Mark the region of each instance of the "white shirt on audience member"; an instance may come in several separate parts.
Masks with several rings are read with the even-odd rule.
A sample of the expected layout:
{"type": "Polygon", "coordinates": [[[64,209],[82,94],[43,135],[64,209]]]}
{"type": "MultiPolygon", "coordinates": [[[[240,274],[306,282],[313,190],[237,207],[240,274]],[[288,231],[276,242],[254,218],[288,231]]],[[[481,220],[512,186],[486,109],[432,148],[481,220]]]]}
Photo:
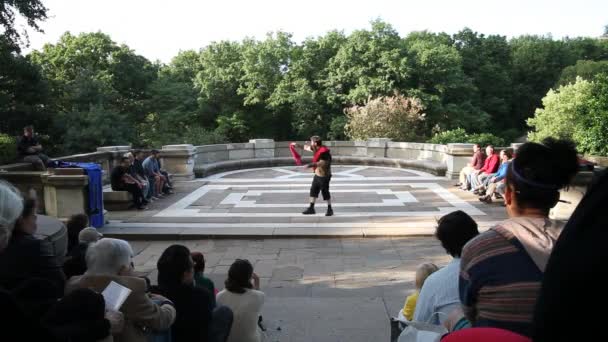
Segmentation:
{"type": "Polygon", "coordinates": [[[415,309],[413,320],[421,322],[429,322],[435,324],[442,324],[443,322],[454,309],[460,306],[459,291],[458,284],[459,286],[460,258],[455,258],[444,267],[430,275],[425,281],[420,292],[415,309]],[[440,314],[432,315],[437,312],[440,314]]]}
{"type": "Polygon", "coordinates": [[[218,305],[223,305],[229,307],[233,312],[234,318],[229,337],[227,342],[261,342],[261,337],[258,325],[258,321],[264,301],[265,296],[263,292],[251,289],[247,289],[244,294],[234,293],[225,289],[217,294],[216,299],[218,305]]]}

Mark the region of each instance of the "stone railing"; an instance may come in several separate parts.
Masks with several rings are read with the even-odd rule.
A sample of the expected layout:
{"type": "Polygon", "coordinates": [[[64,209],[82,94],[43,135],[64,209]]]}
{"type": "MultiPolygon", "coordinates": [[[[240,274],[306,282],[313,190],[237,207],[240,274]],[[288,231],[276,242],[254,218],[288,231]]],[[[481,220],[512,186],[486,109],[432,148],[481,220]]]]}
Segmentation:
{"type": "MultiPolygon", "coordinates": [[[[377,138],[366,141],[325,141],[324,144],[330,148],[333,156],[341,156],[375,158],[386,158],[416,160],[426,160],[444,163],[448,171],[447,176],[452,177],[457,174],[461,167],[465,165],[472,154],[472,145],[464,144],[457,144],[441,145],[418,143],[393,142],[388,139],[377,138]]],[[[191,148],[184,147],[183,159],[193,158],[193,172],[207,164],[228,161],[291,157],[289,146],[290,142],[276,142],[271,139],[253,139],[246,143],[224,144],[197,146],[192,146],[194,153],[190,154],[191,148]]],[[[166,147],[163,147],[162,153],[163,155],[166,147]]],[[[297,143],[304,144],[303,140],[297,143]]]]}

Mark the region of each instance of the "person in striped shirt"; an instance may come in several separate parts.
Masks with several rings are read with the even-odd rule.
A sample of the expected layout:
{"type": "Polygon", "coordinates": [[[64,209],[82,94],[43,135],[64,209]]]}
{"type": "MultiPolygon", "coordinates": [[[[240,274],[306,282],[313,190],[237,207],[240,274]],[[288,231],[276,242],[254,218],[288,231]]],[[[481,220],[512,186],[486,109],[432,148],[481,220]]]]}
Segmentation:
{"type": "Polygon", "coordinates": [[[466,318],[470,321],[473,327],[492,327],[504,329],[526,336],[531,336],[533,310],[538,296],[544,270],[553,247],[561,231],[562,225],[549,219],[549,210],[556,205],[559,199],[559,190],[570,183],[577,170],[577,155],[573,144],[568,141],[547,138],[541,143],[526,143],[519,148],[517,156],[508,167],[506,179],[505,203],[509,219],[493,227],[467,243],[463,250],[460,267],[459,288],[460,298],[466,318]]]}

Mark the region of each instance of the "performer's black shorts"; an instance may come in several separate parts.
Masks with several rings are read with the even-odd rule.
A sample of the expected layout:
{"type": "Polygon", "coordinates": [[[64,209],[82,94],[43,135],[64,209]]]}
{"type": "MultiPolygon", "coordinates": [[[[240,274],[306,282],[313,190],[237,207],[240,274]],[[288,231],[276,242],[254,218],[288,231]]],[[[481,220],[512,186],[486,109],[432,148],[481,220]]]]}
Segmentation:
{"type": "Polygon", "coordinates": [[[316,174],[313,178],[312,184],[310,190],[310,197],[318,198],[319,192],[321,192],[324,200],[328,200],[331,198],[329,190],[329,186],[331,178],[331,176],[320,177],[316,174]]]}

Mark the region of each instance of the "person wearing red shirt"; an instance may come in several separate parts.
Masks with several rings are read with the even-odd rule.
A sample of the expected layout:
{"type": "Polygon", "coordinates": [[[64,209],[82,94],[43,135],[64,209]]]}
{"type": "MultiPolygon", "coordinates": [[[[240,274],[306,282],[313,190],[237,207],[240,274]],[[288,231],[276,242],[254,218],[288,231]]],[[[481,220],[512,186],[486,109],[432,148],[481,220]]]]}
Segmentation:
{"type": "Polygon", "coordinates": [[[487,157],[482,168],[478,170],[474,170],[470,175],[470,179],[471,189],[476,189],[479,185],[483,184],[486,178],[491,177],[492,174],[496,173],[500,163],[499,156],[494,153],[494,148],[491,144],[486,147],[486,153],[487,157]]]}

